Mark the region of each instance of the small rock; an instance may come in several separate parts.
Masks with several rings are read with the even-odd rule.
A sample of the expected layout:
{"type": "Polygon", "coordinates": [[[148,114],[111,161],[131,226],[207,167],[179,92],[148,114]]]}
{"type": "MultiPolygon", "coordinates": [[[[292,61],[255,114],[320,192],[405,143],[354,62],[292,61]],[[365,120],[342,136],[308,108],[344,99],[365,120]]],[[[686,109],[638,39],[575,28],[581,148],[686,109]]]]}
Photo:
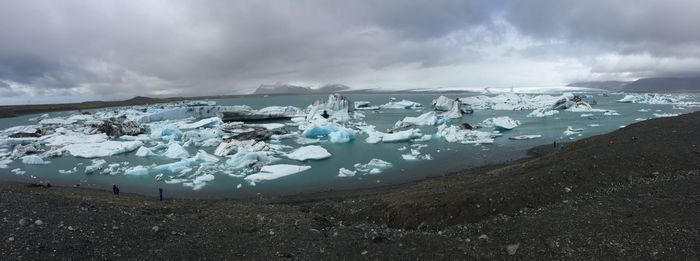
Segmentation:
{"type": "Polygon", "coordinates": [[[117,226],[112,226],[113,231],[114,230],[118,230],[120,228],[117,226]]]}
{"type": "Polygon", "coordinates": [[[171,235],[177,235],[177,232],[175,231],[171,231],[171,235]]]}
{"type": "Polygon", "coordinates": [[[7,240],[7,242],[13,242],[15,240],[14,237],[9,237],[7,240]]]}
{"type": "Polygon", "coordinates": [[[153,226],[152,229],[154,232],[158,232],[159,231],[159,227],[157,226],[153,226]]]}
{"type": "Polygon", "coordinates": [[[72,226],[68,226],[67,229],[71,231],[75,230],[72,226]]]}
{"type": "Polygon", "coordinates": [[[19,220],[19,225],[21,226],[25,226],[29,225],[29,220],[25,218],[23,218],[19,220]]]}
{"type": "Polygon", "coordinates": [[[369,252],[366,250],[365,250],[361,252],[361,255],[365,255],[369,252]]]}
{"type": "Polygon", "coordinates": [[[567,194],[568,193],[572,191],[571,190],[569,187],[565,187],[564,190],[567,194]]]}
{"type": "Polygon", "coordinates": [[[35,225],[40,226],[44,224],[42,220],[37,220],[33,223],[35,223],[35,225]]]}
{"type": "Polygon", "coordinates": [[[508,245],[507,244],[506,250],[509,256],[510,255],[515,255],[519,247],[519,243],[514,244],[508,245]]]}
{"type": "Polygon", "coordinates": [[[489,237],[485,234],[483,234],[479,236],[478,239],[481,240],[488,240],[489,237]]]}

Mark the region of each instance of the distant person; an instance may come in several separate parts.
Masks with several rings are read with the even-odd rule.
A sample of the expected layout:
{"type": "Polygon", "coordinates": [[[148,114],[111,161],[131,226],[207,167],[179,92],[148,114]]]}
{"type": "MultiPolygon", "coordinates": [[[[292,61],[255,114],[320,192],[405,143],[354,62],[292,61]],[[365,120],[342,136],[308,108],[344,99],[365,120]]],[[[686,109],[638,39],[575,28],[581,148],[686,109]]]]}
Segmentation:
{"type": "Polygon", "coordinates": [[[119,195],[119,189],[114,183],[113,185],[113,191],[114,195],[119,195]]]}
{"type": "Polygon", "coordinates": [[[328,119],[330,116],[326,110],[325,109],[321,115],[323,118],[328,119]]]}
{"type": "Polygon", "coordinates": [[[160,201],[163,201],[163,191],[164,191],[162,187],[159,187],[159,191],[160,201]]]}

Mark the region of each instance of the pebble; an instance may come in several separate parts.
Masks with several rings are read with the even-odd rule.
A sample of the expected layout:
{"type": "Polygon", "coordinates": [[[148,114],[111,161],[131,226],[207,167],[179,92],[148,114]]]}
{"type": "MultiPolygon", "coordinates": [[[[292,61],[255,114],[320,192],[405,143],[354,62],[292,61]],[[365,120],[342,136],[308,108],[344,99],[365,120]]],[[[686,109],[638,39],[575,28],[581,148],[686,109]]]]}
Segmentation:
{"type": "Polygon", "coordinates": [[[9,242],[12,242],[16,239],[14,237],[10,237],[6,240],[9,242]]]}
{"type": "Polygon", "coordinates": [[[75,230],[72,226],[68,226],[68,228],[67,229],[71,231],[75,230]]]}
{"type": "Polygon", "coordinates": [[[158,232],[159,231],[159,227],[157,226],[153,226],[152,229],[154,232],[158,232]]]}
{"type": "Polygon", "coordinates": [[[567,193],[571,192],[571,189],[567,187],[566,188],[565,186],[564,191],[567,193]]]}
{"type": "Polygon", "coordinates": [[[518,243],[515,244],[507,245],[506,250],[509,256],[510,255],[515,255],[518,249],[520,244],[518,243]]]}
{"type": "Polygon", "coordinates": [[[485,234],[483,234],[479,236],[478,239],[481,240],[488,240],[488,236],[485,234]]]}
{"type": "Polygon", "coordinates": [[[19,225],[21,226],[25,226],[29,225],[29,220],[25,218],[23,218],[19,220],[19,225]]]}
{"type": "Polygon", "coordinates": [[[44,224],[45,223],[41,220],[37,220],[33,223],[35,223],[35,225],[40,226],[44,224]]]}

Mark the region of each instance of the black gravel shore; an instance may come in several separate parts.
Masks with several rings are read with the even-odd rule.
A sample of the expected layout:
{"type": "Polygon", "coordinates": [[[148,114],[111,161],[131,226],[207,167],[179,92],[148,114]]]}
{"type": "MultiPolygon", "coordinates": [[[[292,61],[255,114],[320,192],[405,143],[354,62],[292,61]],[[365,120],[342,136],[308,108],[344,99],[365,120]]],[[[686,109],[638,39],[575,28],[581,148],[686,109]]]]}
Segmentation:
{"type": "Polygon", "coordinates": [[[432,260],[498,259],[561,260],[621,259],[626,260],[697,260],[700,250],[700,112],[669,118],[655,119],[637,123],[611,133],[577,141],[560,150],[544,146],[532,150],[536,157],[507,164],[474,169],[413,183],[379,189],[247,201],[174,199],[164,201],[131,194],[114,195],[104,191],[60,187],[44,188],[15,183],[0,183],[0,260],[81,260],[85,259],[134,260],[350,260],[362,259],[393,260],[425,259],[432,260]]]}

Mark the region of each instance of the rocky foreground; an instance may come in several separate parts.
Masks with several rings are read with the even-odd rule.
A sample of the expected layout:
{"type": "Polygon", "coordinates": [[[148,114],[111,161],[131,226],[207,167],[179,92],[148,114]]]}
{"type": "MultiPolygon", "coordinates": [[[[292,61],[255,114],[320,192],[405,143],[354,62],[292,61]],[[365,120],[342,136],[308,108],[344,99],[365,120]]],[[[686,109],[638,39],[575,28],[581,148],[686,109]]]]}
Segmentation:
{"type": "Polygon", "coordinates": [[[563,150],[543,146],[532,150],[536,157],[504,165],[475,169],[414,183],[380,189],[247,201],[170,199],[163,202],[137,195],[113,195],[109,192],[84,189],[31,187],[24,184],[0,184],[0,254],[3,260],[89,259],[184,260],[296,259],[300,260],[371,259],[391,260],[426,259],[450,260],[461,259],[630,259],[697,260],[700,247],[700,112],[676,117],[655,119],[634,124],[609,134],[588,138],[569,145],[563,150]]]}

